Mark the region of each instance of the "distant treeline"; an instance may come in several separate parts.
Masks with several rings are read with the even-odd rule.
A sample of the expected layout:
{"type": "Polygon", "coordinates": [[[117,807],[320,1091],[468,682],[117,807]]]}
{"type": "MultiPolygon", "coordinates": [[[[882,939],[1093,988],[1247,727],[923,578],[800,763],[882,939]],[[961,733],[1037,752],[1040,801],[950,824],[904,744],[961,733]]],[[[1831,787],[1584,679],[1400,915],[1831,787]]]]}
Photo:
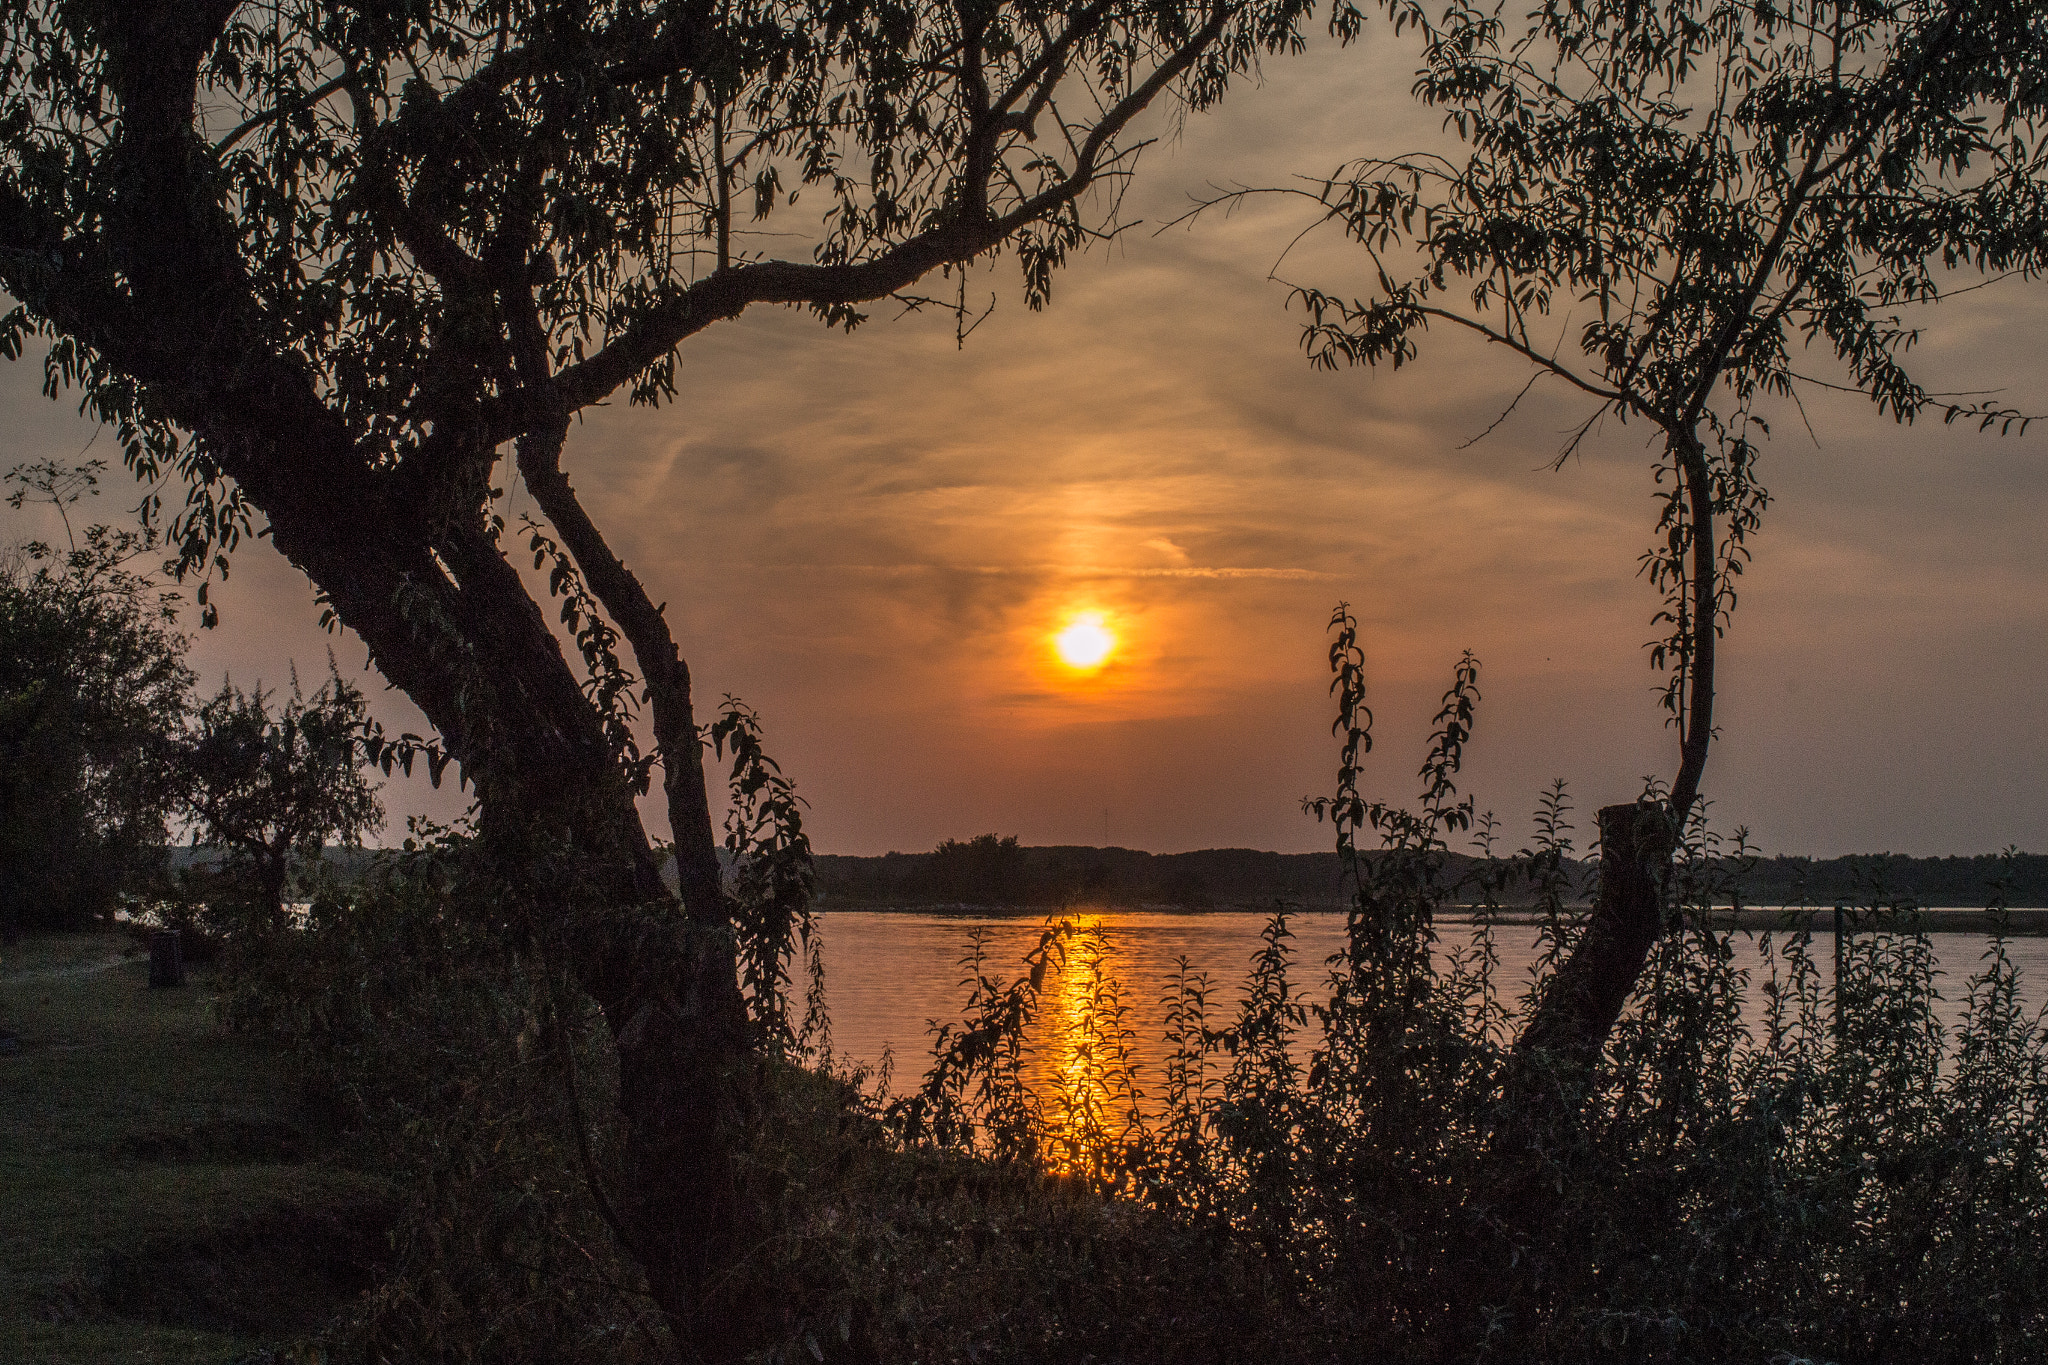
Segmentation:
{"type": "MultiPolygon", "coordinates": [[[[1058,907],[1062,905],[1167,906],[1190,910],[1266,908],[1281,900],[1310,909],[1340,909],[1346,900],[1336,853],[1284,854],[1246,849],[1217,849],[1163,855],[1128,849],[1078,846],[1022,847],[1016,839],[985,835],[966,841],[947,841],[932,852],[875,856],[819,855],[817,865],[822,908],[892,906],[1058,907]]],[[[1923,906],[1982,907],[2003,863],[1997,855],[1922,858],[1877,853],[1830,859],[1783,856],[1756,861],[1742,877],[1742,898],[1750,906],[1863,904],[1904,901],[1923,906]]],[[[2048,908],[2048,855],[2022,854],[2013,858],[2008,906],[2048,908]]],[[[374,850],[329,848],[326,859],[344,879],[360,874],[376,856],[374,850]]],[[[1453,879],[1478,871],[1476,859],[1452,854],[1453,879]]],[[[208,856],[180,847],[170,851],[174,868],[208,856]]],[[[1577,884],[1590,896],[1594,865],[1577,864],[1577,884]]],[[[1512,884],[1502,899],[1511,905],[1522,899],[1512,884]]]]}
{"type": "Polygon", "coordinates": [[[1221,849],[1166,856],[1128,849],[1073,846],[1020,847],[1015,839],[984,837],[964,842],[948,841],[933,852],[863,857],[821,855],[817,861],[822,906],[963,904],[982,906],[1057,906],[1070,903],[1125,905],[1164,904],[1196,909],[1271,903],[1275,899],[1334,906],[1343,900],[1338,857],[1333,853],[1289,855],[1245,849],[1221,849]]]}
{"type": "MultiPolygon", "coordinates": [[[[864,857],[821,855],[817,860],[822,906],[949,905],[1043,907],[1077,904],[1126,906],[1161,905],[1187,909],[1262,908],[1282,900],[1309,908],[1338,908],[1346,901],[1338,857],[1332,853],[1284,854],[1246,849],[1219,849],[1161,855],[1131,849],[1076,846],[1023,847],[1015,839],[984,835],[968,841],[947,841],[932,852],[864,857]]],[[[1454,855],[1454,876],[1470,869],[1476,860],[1454,855]]]]}
{"type": "MultiPolygon", "coordinates": [[[[1161,856],[1131,849],[1076,846],[1025,847],[1013,839],[986,835],[967,841],[948,841],[932,852],[868,857],[821,855],[817,861],[822,907],[967,905],[986,907],[1052,907],[1066,904],[1159,905],[1189,909],[1262,908],[1282,900],[1308,908],[1339,908],[1346,900],[1336,853],[1283,854],[1245,849],[1217,849],[1161,856]]],[[[1749,905],[1833,904],[1907,901],[1924,906],[1982,907],[2002,863],[1997,856],[1922,858],[1883,854],[1826,859],[1779,857],[1757,861],[1742,877],[1743,898],[1749,905]]],[[[2048,907],[2048,854],[2015,857],[2008,906],[2048,907]]],[[[1476,869],[1476,860],[1453,854],[1453,878],[1476,869]]],[[[1592,866],[1579,864],[1577,882],[1590,895],[1592,866]]],[[[1502,898],[1511,905],[1519,898],[1512,888],[1502,898]]]]}
{"type": "MultiPolygon", "coordinates": [[[[1824,859],[1783,856],[1758,861],[1742,878],[1745,899],[1752,905],[1857,905],[1879,900],[1908,900],[1918,905],[1974,908],[1986,905],[1992,883],[2004,869],[2003,859],[1996,855],[1917,858],[1891,853],[1824,859]]],[[[2009,907],[2048,907],[2048,854],[2019,854],[2012,859],[2006,903],[2009,907]]]]}

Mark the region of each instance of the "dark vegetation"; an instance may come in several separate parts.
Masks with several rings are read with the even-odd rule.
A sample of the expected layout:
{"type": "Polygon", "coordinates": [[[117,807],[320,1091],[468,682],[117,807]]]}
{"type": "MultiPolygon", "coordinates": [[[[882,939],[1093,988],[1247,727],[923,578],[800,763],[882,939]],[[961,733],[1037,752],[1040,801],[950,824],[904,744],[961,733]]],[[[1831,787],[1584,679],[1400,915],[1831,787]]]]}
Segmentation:
{"type": "Polygon", "coordinates": [[[1076,904],[1268,907],[1275,898],[1330,907],[1342,902],[1341,870],[1334,854],[1286,855],[1233,848],[1164,856],[1123,848],[1027,847],[991,834],[963,842],[947,841],[932,853],[859,857],[821,854],[817,860],[821,907],[954,905],[993,907],[1057,907],[1076,904]]]}
{"type": "Polygon", "coordinates": [[[1890,854],[1861,855],[1829,859],[1783,856],[1758,859],[1744,871],[1742,883],[1749,901],[1758,905],[1858,905],[1872,898],[1906,901],[1922,906],[1971,906],[1981,902],[1984,888],[2003,879],[2009,887],[2006,903],[2014,907],[2048,907],[2048,855],[2015,853],[2004,855],[1918,857],[1890,854]]]}
{"type": "Polygon", "coordinates": [[[252,916],[272,932],[284,926],[286,895],[332,872],[329,854],[361,859],[361,839],[383,823],[375,782],[361,762],[366,706],[362,693],[336,671],[309,697],[295,676],[281,706],[260,686],[247,693],[227,681],[211,699],[194,702],[177,597],[144,569],[163,552],[152,530],[123,531],[99,522],[73,529],[71,515],[96,488],[103,463],[71,468],[48,464],[12,469],[14,508],[33,500],[56,511],[67,533],[67,549],[30,541],[11,549],[0,577],[0,819],[0,929],[82,929],[124,911],[137,922],[180,928],[191,956],[202,958],[252,916]],[[191,837],[189,850],[169,847],[174,827],[191,837]]]}
{"type": "MultiPolygon", "coordinates": [[[[930,1073],[893,1095],[833,1060],[811,927],[815,876],[795,794],[736,701],[704,726],[668,619],[587,516],[562,465],[577,414],[614,396],[672,398],[686,344],[755,304],[798,305],[837,326],[992,252],[1015,250],[1034,306],[1069,252],[1110,229],[1148,107],[1205,108],[1254,64],[1297,46],[1302,4],[1135,5],[273,4],[11,4],[0,99],[0,346],[44,346],[50,392],[76,391],[144,481],[181,480],[183,508],[143,507],[180,574],[215,575],[254,518],[432,721],[433,737],[389,736],[350,713],[369,761],[455,771],[479,798],[474,827],[425,830],[352,884],[326,878],[291,819],[218,824],[252,913],[222,925],[219,1048],[280,1042],[303,1064],[308,1121],[390,1182],[389,1259],[305,1355],[381,1360],[2034,1360],[2044,1352],[2044,1043],[1995,936],[1955,1038],[1935,1024],[1928,945],[1906,906],[1871,904],[1830,996],[1803,933],[1773,939],[1763,979],[1744,982],[1706,907],[1743,854],[1705,829],[1699,797],[1714,727],[1715,649],[1767,499],[1755,476],[1764,398],[1796,395],[1802,341],[1887,412],[2019,425],[2019,415],[1925,393],[1900,366],[1914,333],[1898,312],[1938,298],[1951,268],[2030,275],[2045,263],[2039,8],[2016,0],[1543,6],[1516,29],[1488,10],[1391,8],[1426,45],[1418,90],[1468,143],[1465,162],[1360,163],[1328,181],[1318,205],[1368,251],[1376,292],[1356,300],[1304,288],[1316,360],[1406,363],[1429,322],[1468,327],[1592,398],[1593,413],[1655,429],[1660,521],[1642,571],[1665,599],[1653,650],[1679,746],[1672,780],[1598,812],[1600,883],[1576,911],[1568,811],[1554,792],[1518,860],[1453,865],[1478,816],[1455,782],[1478,711],[1478,662],[1458,663],[1411,809],[1362,797],[1371,732],[1354,621],[1335,617],[1338,783],[1308,806],[1333,824],[1349,919],[1346,949],[1302,978],[1280,916],[1235,1001],[1190,973],[1174,992],[1167,1074],[1135,1075],[1119,989],[1074,926],[1056,921],[1019,976],[969,950],[966,1015],[937,1033],[930,1073]],[[1495,981],[1487,925],[1440,955],[1446,907],[1533,898],[1551,951],[1534,981],[1495,981]],[[1089,1000],[1069,1085],[1047,1097],[1023,1085],[1027,1027],[1053,974],[1081,971],[1089,1000]],[[513,565],[497,500],[508,461],[547,517],[519,534],[544,589],[513,565]],[[276,872],[296,849],[312,909],[303,929],[279,921],[276,872]],[[732,766],[723,858],[704,786],[706,749],[732,766]],[[660,778],[674,843],[657,848],[634,804],[660,778]],[[1540,334],[1553,301],[1583,309],[1576,354],[1540,334]],[[1739,1027],[1745,989],[1770,1006],[1760,1037],[1739,1027]]],[[[215,714],[265,793],[321,799],[340,749],[229,692],[215,714]]],[[[89,811],[107,762],[46,679],[9,676],[7,733],[89,811]]],[[[208,1116],[107,1149],[175,1171],[269,1147],[271,1116],[208,1116]]],[[[998,899],[1023,878],[1024,853],[991,839],[932,855],[937,881],[998,899]]],[[[118,1260],[86,1287],[145,1317],[235,1277],[144,1275],[118,1260]]],[[[89,558],[12,574],[9,610],[111,583],[126,570],[89,558]]],[[[321,1224],[304,1206],[276,1231],[226,1216],[197,1242],[210,1257],[272,1253],[321,1224]]],[[[1326,22],[1348,41],[1365,16],[1339,4],[1326,22]]]]}
{"type": "Polygon", "coordinates": [[[101,465],[70,469],[51,465],[13,469],[9,504],[50,503],[62,516],[68,543],[11,546],[0,560],[0,929],[74,927],[110,909],[118,897],[159,869],[175,796],[171,757],[193,674],[185,664],[186,638],[176,625],[175,605],[145,571],[157,546],[152,534],[105,526],[71,527],[69,510],[94,488],[101,465]]]}
{"type": "Polygon", "coordinates": [[[296,872],[308,871],[322,860],[331,841],[345,850],[360,848],[364,836],[381,828],[383,816],[375,785],[358,760],[358,744],[367,712],[362,692],[341,676],[329,658],[330,678],[308,698],[293,674],[290,696],[278,708],[260,686],[247,694],[229,683],[195,709],[189,723],[189,736],[176,755],[178,806],[191,827],[194,846],[203,843],[215,853],[206,866],[216,902],[221,884],[242,887],[247,911],[266,917],[273,928],[284,925],[286,898],[296,872]]]}
{"type": "MultiPolygon", "coordinates": [[[[1342,909],[1346,904],[1343,863],[1334,853],[1283,854],[1245,849],[1217,849],[1162,855],[1121,848],[1019,847],[994,877],[961,870],[942,854],[817,855],[820,908],[943,907],[1055,909],[1073,905],[1158,906],[1186,909],[1266,910],[1279,900],[1310,910],[1342,909]]],[[[1927,857],[1872,853],[1828,859],[1784,856],[1746,860],[1740,871],[1745,898],[1753,906],[1858,905],[1873,896],[1930,907],[1968,907],[1980,901],[1985,887],[2002,876],[2010,879],[2010,907],[2048,907],[2048,855],[2030,854],[1927,857]]],[[[1589,861],[1573,860],[1571,902],[1582,903],[1591,893],[1595,868],[1589,861]]],[[[1446,854],[1451,880],[1476,885],[1477,856],[1446,854]]],[[[981,845],[998,837],[986,835],[950,847],[981,845]]]]}
{"type": "MultiPolygon", "coordinates": [[[[1346,1358],[1567,1361],[2029,1360],[2048,1344],[2048,1167],[2048,1040],[1995,936],[1969,980],[1942,986],[1970,1006],[1956,1033],[1936,1023],[1933,964],[1908,906],[1867,903],[1837,992],[1809,934],[1769,938],[1762,972],[1745,977],[1704,908],[1740,893],[1722,874],[1745,859],[1695,822],[1660,901],[1671,925],[1595,1066],[1526,1057],[1516,1042],[1596,913],[1566,901],[1572,813],[1552,799],[1520,861],[1452,859],[1446,843],[1476,815],[1454,786],[1470,721],[1433,737],[1417,808],[1370,807],[1366,824],[1339,823],[1351,893],[1348,945],[1326,964],[1296,960],[1283,914],[1241,986],[1186,971],[1171,992],[1167,1063],[1151,1074],[1134,1067],[1124,997],[1085,932],[1055,919],[1029,961],[1007,965],[968,951],[963,1015],[935,1037],[930,1071],[887,1090],[842,1065],[789,998],[751,1000],[765,1060],[743,1156],[747,1274],[772,1287],[754,1323],[761,1359],[1233,1361],[1346,1358]],[[1534,894],[1549,956],[1534,980],[1499,979],[1485,911],[1511,891],[1534,894]],[[1031,1026],[1045,992],[1076,973],[1089,1003],[1070,1034],[1039,1042],[1031,1026]],[[1035,1091],[1023,1079],[1035,1046],[1071,1050],[1063,1086],[1035,1091]],[[1443,911],[1474,900],[1482,921],[1438,924],[1443,911]],[[1745,997],[1765,1004],[1760,1029],[1737,1022],[1745,997]],[[1376,857],[1354,856],[1377,816],[1376,857]]],[[[626,1175],[614,1111],[615,1057],[587,994],[491,924],[498,897],[474,835],[417,828],[409,846],[317,898],[306,928],[229,955],[216,1002],[234,1037],[280,1039],[304,1068],[299,1117],[393,1189],[375,1284],[317,1333],[323,1359],[659,1360],[678,1349],[628,1251],[612,1200],[626,1175]]],[[[157,1128],[120,1151],[155,1163],[294,1160],[314,1138],[275,1123],[218,1120],[157,1128]]],[[[201,1266],[91,1309],[101,1321],[259,1311],[209,1298],[209,1258],[264,1244],[258,1231],[226,1218],[202,1240],[201,1266]]],[[[1445,711],[1472,717],[1477,673],[1464,676],[1445,711]]],[[[112,1259],[94,1282],[125,1295],[131,1261],[112,1259]]],[[[344,1242],[313,1239],[306,1266],[344,1242]]]]}
{"type": "MultiPolygon", "coordinates": [[[[1221,1000],[1209,980],[1186,973],[1172,996],[1165,1075],[1133,1072],[1117,986],[1095,975],[1071,1093],[1037,1098],[1018,1087],[1019,1020],[1040,998],[1036,967],[1012,983],[976,962],[966,1025],[940,1037],[939,1065],[917,1090],[883,1110],[906,1136],[1047,1164],[1216,1232],[1221,1247],[1257,1257],[1270,1278],[1267,1302],[1294,1358],[1582,1360],[2024,1360],[2042,1350],[2048,1310],[2037,1276],[2048,1211],[2048,1175],[2039,1162],[2048,1043],[1996,935],[1962,990],[1969,1017],[1953,1036],[1934,1022],[1932,960],[1908,906],[1869,904],[1831,992],[1808,933],[1767,936],[1761,974],[1736,970],[1731,938],[1704,911],[1740,890],[1723,878],[1732,851],[1696,821],[1678,847],[1649,968],[1591,1066],[1565,1051],[1531,1054],[1530,1028],[1600,914],[1563,905],[1558,874],[1572,846],[1563,809],[1546,802],[1521,881],[1546,896],[1544,968],[1528,982],[1498,979],[1488,924],[1437,927],[1446,906],[1506,890],[1499,878],[1454,876],[1445,842],[1476,816],[1454,787],[1477,681],[1461,669],[1424,766],[1419,807],[1355,806],[1342,779],[1333,805],[1354,891],[1347,946],[1325,964],[1294,962],[1285,915],[1274,917],[1244,988],[1221,1000]],[[1760,1030],[1738,1023],[1744,998],[1765,1004],[1760,1030]],[[1376,829],[1380,856],[1354,858],[1356,838],[1376,829]]],[[[1087,941],[1056,925],[1040,952],[1064,951],[1067,970],[1090,971],[1087,941]]],[[[1992,882],[1990,914],[2001,914],[2003,882],[1992,882]]],[[[1355,707],[1343,728],[1364,735],[1355,707]]]]}

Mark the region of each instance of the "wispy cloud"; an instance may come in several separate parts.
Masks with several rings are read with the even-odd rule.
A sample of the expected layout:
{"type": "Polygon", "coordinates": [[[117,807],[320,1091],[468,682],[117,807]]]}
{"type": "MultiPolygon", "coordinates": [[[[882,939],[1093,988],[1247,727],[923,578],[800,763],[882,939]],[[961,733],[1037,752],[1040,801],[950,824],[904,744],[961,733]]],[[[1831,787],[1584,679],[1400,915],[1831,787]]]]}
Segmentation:
{"type": "Polygon", "coordinates": [[[962,565],[931,563],[868,564],[819,562],[787,563],[756,563],[731,564],[732,569],[745,571],[900,578],[944,574],[968,574],[983,577],[1010,577],[1096,579],[1189,579],[1307,581],[1334,581],[1338,574],[1303,568],[1266,567],[1186,566],[1167,568],[1061,564],[996,565],[962,565]]]}
{"type": "MultiPolygon", "coordinates": [[[[815,805],[809,824],[824,849],[880,852],[998,828],[1038,843],[1094,840],[1110,802],[1121,841],[1162,849],[1228,844],[1317,848],[1328,833],[1299,818],[1297,797],[1330,781],[1325,619],[1340,596],[1360,615],[1381,743],[1367,780],[1402,798],[1449,663],[1468,645],[1485,659],[1485,699],[1462,788],[1511,815],[1551,776],[1572,777],[1584,804],[1627,798],[1671,760],[1643,650],[1656,597],[1634,572],[1657,515],[1640,428],[1611,428],[1560,474],[1543,467],[1586,408],[1561,387],[1538,387],[1486,442],[1461,450],[1521,389],[1527,372],[1443,331],[1402,371],[1312,373],[1271,267],[1299,224],[1274,201],[1157,236],[1135,231],[1060,273],[1050,309],[1033,314],[1016,300],[1013,258],[973,282],[1000,291],[999,308],[962,351],[944,318],[873,322],[847,337],[793,311],[759,311],[707,330],[683,348],[675,407],[602,409],[573,431],[566,461],[590,508],[675,625],[704,697],[735,691],[763,709],[773,750],[815,805]],[[1114,616],[1121,638],[1115,666],[1087,686],[1059,671],[1049,635],[1080,609],[1114,616]]],[[[1725,647],[1721,745],[1708,774],[1718,813],[1775,849],[2048,847],[2048,644],[2038,604],[2048,601],[2048,425],[2012,441],[1883,421],[1864,405],[1823,395],[1808,405],[1821,449],[1787,411],[1760,467],[1775,494],[1725,647]]],[[[1383,40],[1286,60],[1152,150],[1122,209],[1154,225],[1177,217],[1204,187],[1318,174],[1360,151],[1425,145],[1441,135],[1435,116],[1411,104],[1399,50],[1383,40]]],[[[1916,353],[1935,386],[2042,391],[2043,290],[1979,292],[1937,311],[1916,353]]],[[[228,623],[199,646],[206,670],[278,678],[288,657],[316,669],[326,643],[303,585],[260,543],[223,588],[228,623]]],[[[81,443],[28,364],[4,369],[18,459],[72,454],[81,443]]],[[[1370,286],[1363,257],[1341,242],[1308,241],[1287,256],[1286,275],[1342,291],[1370,286]]]]}

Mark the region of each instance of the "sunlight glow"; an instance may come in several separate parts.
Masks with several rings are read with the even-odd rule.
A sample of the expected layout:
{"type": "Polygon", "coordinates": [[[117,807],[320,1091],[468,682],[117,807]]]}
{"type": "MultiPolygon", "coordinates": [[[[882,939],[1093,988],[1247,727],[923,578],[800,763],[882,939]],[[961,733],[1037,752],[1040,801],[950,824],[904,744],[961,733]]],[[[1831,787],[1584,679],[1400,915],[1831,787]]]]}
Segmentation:
{"type": "Polygon", "coordinates": [[[1101,613],[1084,613],[1074,618],[1054,639],[1054,646],[1061,660],[1069,667],[1078,670],[1092,670],[1102,665],[1114,649],[1116,638],[1106,625],[1101,613]]]}

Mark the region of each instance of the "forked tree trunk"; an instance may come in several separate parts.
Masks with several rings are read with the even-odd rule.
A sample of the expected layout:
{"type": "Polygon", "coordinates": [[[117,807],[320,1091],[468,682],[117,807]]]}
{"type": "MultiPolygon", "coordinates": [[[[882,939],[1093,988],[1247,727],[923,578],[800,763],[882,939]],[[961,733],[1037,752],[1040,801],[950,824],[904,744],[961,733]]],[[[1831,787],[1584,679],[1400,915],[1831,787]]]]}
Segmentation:
{"type": "Polygon", "coordinates": [[[380,630],[394,615],[378,609],[393,590],[349,561],[302,553],[301,526],[273,518],[273,536],[368,640],[383,671],[406,684],[476,784],[482,809],[481,833],[494,857],[532,897],[529,930],[599,1004],[619,1055],[619,1110],[625,1126],[624,1165],[615,1201],[628,1251],[638,1260],[688,1359],[737,1361],[753,1343],[748,1310],[723,1292],[744,1249],[747,1220],[733,1165],[752,1091],[752,1061],[730,940],[687,918],[664,886],[625,780],[544,618],[496,547],[480,532],[447,558],[454,577],[436,623],[459,631],[459,642],[380,630]]]}

